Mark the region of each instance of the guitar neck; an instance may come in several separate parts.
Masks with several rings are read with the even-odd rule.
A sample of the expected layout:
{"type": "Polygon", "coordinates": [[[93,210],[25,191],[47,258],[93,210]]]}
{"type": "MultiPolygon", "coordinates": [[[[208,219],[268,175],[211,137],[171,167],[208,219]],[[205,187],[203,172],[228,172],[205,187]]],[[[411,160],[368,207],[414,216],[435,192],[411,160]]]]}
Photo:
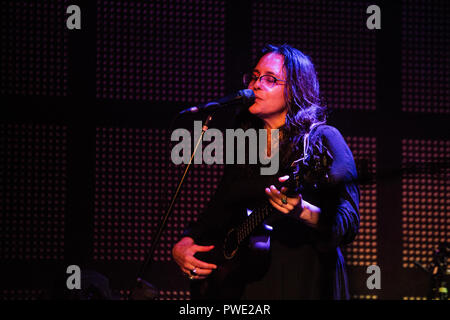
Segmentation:
{"type": "Polygon", "coordinates": [[[272,212],[270,204],[266,203],[263,207],[259,207],[252,211],[251,215],[246,218],[236,229],[238,243],[240,244],[260,225],[269,215],[272,212]]]}
{"type": "MultiPolygon", "coordinates": [[[[333,161],[333,156],[324,144],[318,145],[316,142],[311,148],[312,152],[306,157],[300,158],[293,162],[290,167],[289,178],[289,183],[288,190],[290,190],[291,196],[295,196],[302,192],[307,185],[311,185],[317,188],[318,184],[327,183],[329,182],[329,177],[328,173],[333,161]]],[[[272,211],[272,207],[267,201],[264,206],[259,207],[253,211],[251,215],[246,218],[235,230],[237,237],[238,246],[267,218],[272,211]]]]}

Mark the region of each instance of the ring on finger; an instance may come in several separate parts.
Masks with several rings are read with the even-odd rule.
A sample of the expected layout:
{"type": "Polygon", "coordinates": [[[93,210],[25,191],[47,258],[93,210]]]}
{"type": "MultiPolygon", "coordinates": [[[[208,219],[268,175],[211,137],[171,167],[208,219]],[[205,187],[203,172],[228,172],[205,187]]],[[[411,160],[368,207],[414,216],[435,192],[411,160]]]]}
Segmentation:
{"type": "Polygon", "coordinates": [[[285,195],[283,196],[282,196],[281,200],[282,204],[287,204],[288,203],[287,198],[287,196],[285,195]]]}
{"type": "Polygon", "coordinates": [[[194,266],[194,269],[190,270],[190,273],[192,276],[197,275],[197,270],[194,266]]]}

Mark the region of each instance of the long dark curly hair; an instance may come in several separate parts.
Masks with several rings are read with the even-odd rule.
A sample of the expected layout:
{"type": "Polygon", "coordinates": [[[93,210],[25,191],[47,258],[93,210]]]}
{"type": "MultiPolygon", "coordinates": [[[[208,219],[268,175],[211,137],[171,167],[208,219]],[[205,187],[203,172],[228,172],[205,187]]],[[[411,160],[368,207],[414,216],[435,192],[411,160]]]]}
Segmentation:
{"type": "MultiPolygon", "coordinates": [[[[287,110],[286,121],[284,126],[279,129],[282,133],[280,146],[280,150],[283,155],[281,161],[285,163],[293,152],[298,152],[302,144],[302,139],[306,133],[308,133],[313,125],[321,123],[326,123],[326,108],[321,102],[320,95],[319,84],[314,66],[310,58],[299,50],[287,44],[283,44],[278,46],[267,44],[262,50],[257,60],[258,61],[265,55],[271,53],[276,53],[282,55],[284,59],[283,67],[285,71],[286,79],[287,83],[284,94],[287,110]]],[[[263,121],[245,110],[238,115],[238,121],[243,129],[252,128],[263,128],[263,121]]]]}

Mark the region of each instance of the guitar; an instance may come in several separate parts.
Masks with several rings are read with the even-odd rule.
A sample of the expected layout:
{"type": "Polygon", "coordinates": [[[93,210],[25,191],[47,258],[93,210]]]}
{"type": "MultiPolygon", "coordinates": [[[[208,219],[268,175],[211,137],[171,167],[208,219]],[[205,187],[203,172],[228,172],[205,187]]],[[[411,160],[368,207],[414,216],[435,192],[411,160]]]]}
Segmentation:
{"type": "MultiPolygon", "coordinates": [[[[206,279],[191,281],[191,299],[206,299],[231,298],[238,295],[240,288],[227,285],[227,290],[224,289],[226,284],[230,284],[234,276],[238,274],[241,258],[246,254],[248,254],[250,249],[246,245],[248,240],[255,230],[263,224],[266,219],[276,212],[272,205],[267,201],[262,205],[254,209],[249,216],[238,223],[226,229],[224,233],[211,243],[211,239],[204,244],[209,245],[214,244],[214,249],[208,252],[199,252],[195,254],[196,259],[215,264],[219,267],[211,273],[206,279]]],[[[293,162],[289,168],[289,179],[282,185],[288,188],[287,196],[295,196],[302,193],[307,189],[318,189],[322,185],[329,181],[328,173],[332,163],[332,157],[325,145],[314,145],[311,152],[305,156],[293,162]]]]}

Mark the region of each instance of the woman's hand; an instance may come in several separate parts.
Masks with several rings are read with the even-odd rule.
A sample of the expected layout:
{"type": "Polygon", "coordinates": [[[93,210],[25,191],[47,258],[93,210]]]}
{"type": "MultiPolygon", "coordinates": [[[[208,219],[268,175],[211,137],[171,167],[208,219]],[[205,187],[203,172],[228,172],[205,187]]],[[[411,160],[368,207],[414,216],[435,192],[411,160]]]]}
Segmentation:
{"type": "Polygon", "coordinates": [[[188,275],[190,279],[203,279],[207,277],[214,269],[218,269],[216,265],[207,263],[199,260],[193,256],[198,252],[207,252],[213,249],[215,246],[200,246],[195,244],[193,239],[189,237],[183,237],[179,242],[175,244],[172,250],[172,254],[175,261],[180,267],[182,271],[188,275]]]}
{"type": "MultiPolygon", "coordinates": [[[[313,205],[302,199],[302,197],[300,194],[295,197],[287,197],[286,193],[288,189],[286,187],[282,187],[279,191],[275,186],[271,185],[270,187],[265,189],[265,191],[269,201],[274,208],[281,212],[285,214],[289,214],[293,216],[298,219],[300,219],[309,225],[313,227],[317,227],[321,209],[313,205]]],[[[290,176],[284,176],[279,178],[279,182],[284,182],[288,180],[290,176]]]]}

